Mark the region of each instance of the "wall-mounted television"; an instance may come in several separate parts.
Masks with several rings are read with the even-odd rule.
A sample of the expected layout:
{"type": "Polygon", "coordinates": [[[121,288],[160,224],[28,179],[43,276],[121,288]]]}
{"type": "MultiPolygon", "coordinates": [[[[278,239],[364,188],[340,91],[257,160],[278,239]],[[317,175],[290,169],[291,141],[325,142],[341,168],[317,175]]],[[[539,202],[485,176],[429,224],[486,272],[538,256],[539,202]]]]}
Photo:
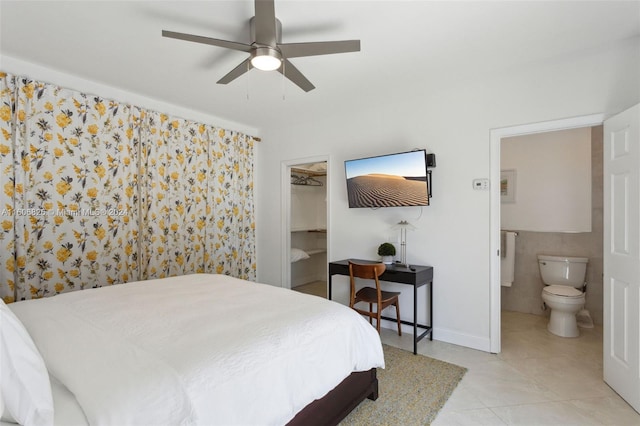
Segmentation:
{"type": "Polygon", "coordinates": [[[410,206],[428,206],[430,192],[427,165],[427,157],[426,150],[416,150],[412,151],[350,160],[345,161],[345,166],[348,200],[349,208],[405,207],[410,206]]]}

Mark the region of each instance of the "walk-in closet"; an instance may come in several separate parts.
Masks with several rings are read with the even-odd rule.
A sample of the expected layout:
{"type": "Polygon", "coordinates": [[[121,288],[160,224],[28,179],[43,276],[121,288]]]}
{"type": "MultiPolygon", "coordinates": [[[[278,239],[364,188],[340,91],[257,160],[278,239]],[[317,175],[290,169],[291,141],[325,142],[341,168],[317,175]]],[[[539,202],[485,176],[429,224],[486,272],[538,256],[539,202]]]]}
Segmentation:
{"type": "Polygon", "coordinates": [[[327,241],[326,174],[327,162],[296,165],[291,170],[291,289],[327,298],[327,241]]]}

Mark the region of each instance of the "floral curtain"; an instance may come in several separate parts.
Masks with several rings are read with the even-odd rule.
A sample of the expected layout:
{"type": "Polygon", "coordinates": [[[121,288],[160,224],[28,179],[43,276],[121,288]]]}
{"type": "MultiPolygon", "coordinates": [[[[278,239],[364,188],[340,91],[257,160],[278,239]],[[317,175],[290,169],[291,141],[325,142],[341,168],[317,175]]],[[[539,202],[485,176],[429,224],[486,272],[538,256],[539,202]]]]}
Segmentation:
{"type": "Polygon", "coordinates": [[[142,236],[142,279],[148,279],[197,272],[226,274],[255,281],[255,229],[253,213],[253,139],[241,134],[181,119],[171,119],[163,114],[151,112],[144,115],[140,138],[151,142],[143,146],[142,156],[144,183],[141,188],[142,206],[142,227],[145,231],[142,236]]]}
{"type": "Polygon", "coordinates": [[[13,126],[13,208],[11,217],[2,220],[13,221],[14,235],[14,264],[7,270],[14,273],[15,283],[14,296],[19,300],[52,295],[78,288],[95,287],[138,279],[136,234],[137,230],[137,133],[134,120],[135,108],[23,78],[16,78],[13,126]]]}
{"type": "Polygon", "coordinates": [[[211,176],[208,180],[208,206],[212,207],[207,217],[212,224],[207,227],[208,271],[227,274],[252,281],[256,279],[254,206],[253,189],[253,155],[254,139],[243,134],[222,129],[209,128],[208,133],[210,142],[209,165],[211,176]]]}
{"type": "Polygon", "coordinates": [[[2,193],[0,197],[0,296],[7,302],[52,295],[72,290],[138,280],[199,272],[222,273],[255,280],[255,244],[252,181],[254,139],[248,136],[177,118],[43,83],[0,73],[0,166],[2,170],[2,193]]]}
{"type": "Polygon", "coordinates": [[[144,230],[141,240],[144,249],[142,257],[142,275],[143,279],[160,278],[194,272],[205,272],[205,228],[207,224],[207,190],[206,181],[209,177],[207,161],[208,147],[204,125],[180,119],[171,119],[163,114],[152,112],[144,114],[142,129],[143,138],[150,142],[142,148],[142,173],[145,184],[142,188],[142,196],[141,225],[144,230]]]}
{"type": "MultiPolygon", "coordinates": [[[[15,77],[0,73],[0,180],[0,277],[0,296],[7,302],[13,302],[15,298],[14,292],[15,288],[14,273],[16,267],[15,260],[14,202],[14,195],[16,191],[15,183],[13,137],[14,128],[13,123],[14,118],[16,81],[15,77]]],[[[19,186],[18,190],[23,189],[19,186]]]]}

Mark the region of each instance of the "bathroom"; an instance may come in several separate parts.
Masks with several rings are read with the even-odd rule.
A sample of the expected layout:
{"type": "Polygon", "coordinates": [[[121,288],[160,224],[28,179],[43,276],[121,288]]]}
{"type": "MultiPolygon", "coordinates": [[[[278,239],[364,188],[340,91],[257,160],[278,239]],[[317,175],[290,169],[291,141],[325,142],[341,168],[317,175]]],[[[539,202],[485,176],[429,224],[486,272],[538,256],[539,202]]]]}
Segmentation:
{"type": "Polygon", "coordinates": [[[550,309],[545,309],[541,295],[543,287],[537,256],[541,254],[589,258],[586,273],[586,300],[585,307],[588,317],[583,310],[578,316],[578,324],[602,326],[603,316],[603,132],[602,126],[596,126],[506,138],[501,140],[501,181],[507,183],[507,187],[501,189],[501,229],[516,232],[512,281],[503,277],[501,291],[501,311],[519,312],[549,317],[550,309]]]}

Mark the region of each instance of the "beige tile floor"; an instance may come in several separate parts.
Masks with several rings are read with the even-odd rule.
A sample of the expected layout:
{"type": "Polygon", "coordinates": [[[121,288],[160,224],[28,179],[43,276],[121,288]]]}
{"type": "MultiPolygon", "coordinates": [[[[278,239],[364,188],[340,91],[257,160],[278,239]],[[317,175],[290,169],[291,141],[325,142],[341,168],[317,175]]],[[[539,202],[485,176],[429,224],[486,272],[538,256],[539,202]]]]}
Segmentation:
{"type": "Polygon", "coordinates": [[[308,283],[291,288],[293,290],[307,294],[313,295],[325,298],[327,298],[327,281],[313,281],[315,282],[308,283]]]}
{"type": "MultiPolygon", "coordinates": [[[[602,381],[602,326],[591,329],[581,329],[581,336],[573,339],[557,337],[546,330],[547,319],[541,316],[509,312],[502,312],[502,350],[500,354],[492,354],[442,342],[424,340],[418,343],[418,353],[466,367],[468,371],[435,420],[433,426],[468,425],[616,425],[640,425],[640,416],[602,381]]],[[[393,330],[383,329],[382,338],[384,343],[412,350],[412,335],[404,335],[400,338],[393,330]]]]}

